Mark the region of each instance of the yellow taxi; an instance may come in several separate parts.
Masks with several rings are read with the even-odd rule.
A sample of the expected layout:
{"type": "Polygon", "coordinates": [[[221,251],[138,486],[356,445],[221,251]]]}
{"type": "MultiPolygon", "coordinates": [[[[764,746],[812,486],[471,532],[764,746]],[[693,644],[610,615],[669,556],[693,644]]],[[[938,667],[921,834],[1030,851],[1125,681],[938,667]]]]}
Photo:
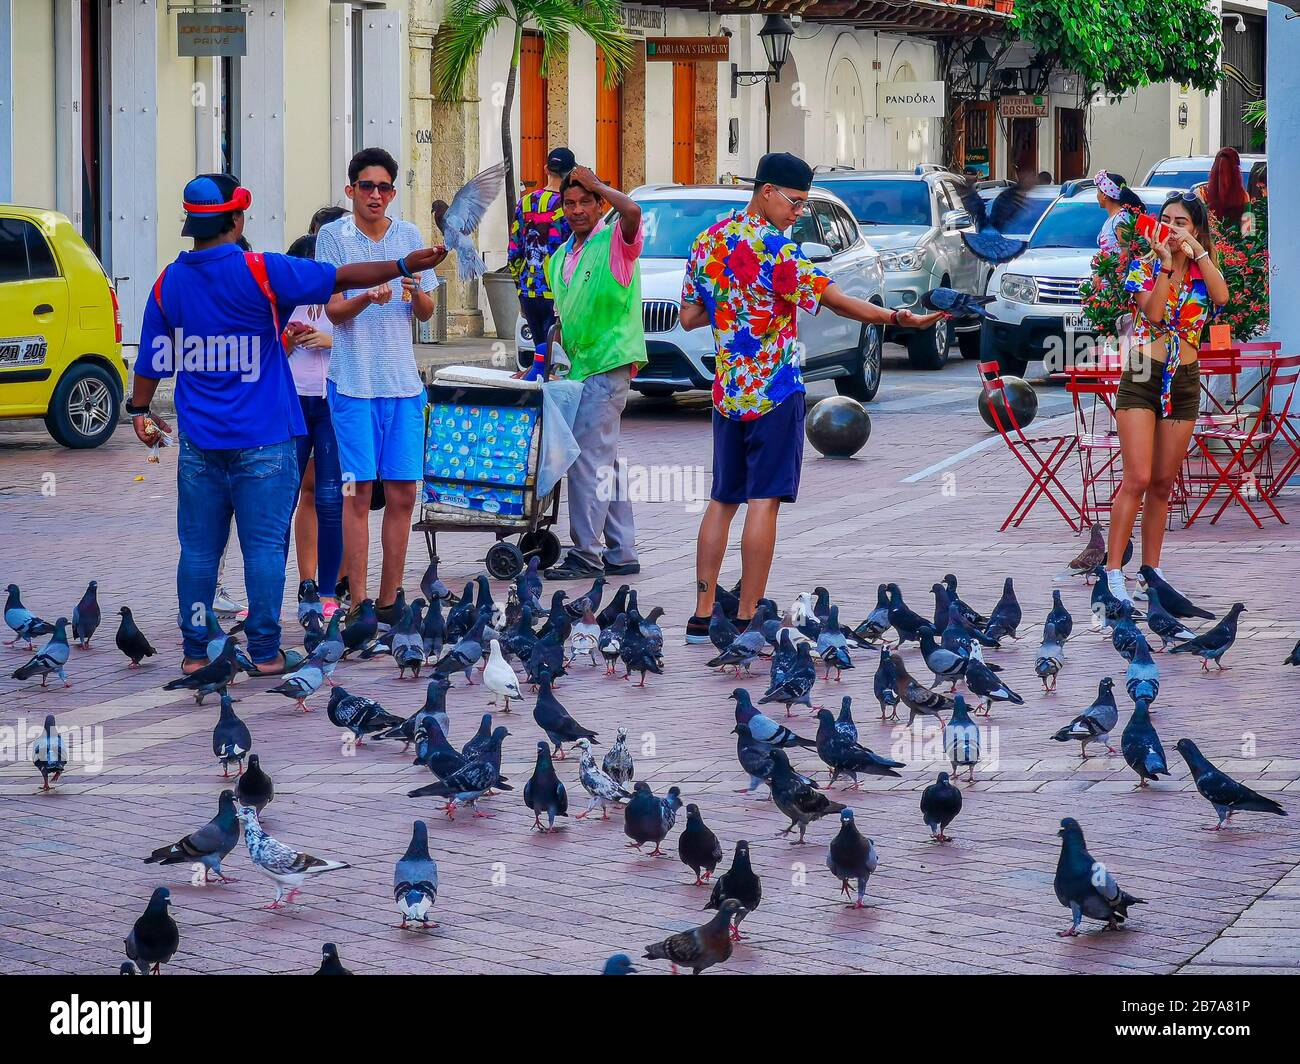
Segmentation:
{"type": "Polygon", "coordinates": [[[97,258],[67,217],[55,211],[0,204],[0,419],[42,417],[54,440],[69,448],[93,448],[105,442],[116,429],[127,381],[127,369],[122,356],[122,322],[117,296],[97,258]]]}

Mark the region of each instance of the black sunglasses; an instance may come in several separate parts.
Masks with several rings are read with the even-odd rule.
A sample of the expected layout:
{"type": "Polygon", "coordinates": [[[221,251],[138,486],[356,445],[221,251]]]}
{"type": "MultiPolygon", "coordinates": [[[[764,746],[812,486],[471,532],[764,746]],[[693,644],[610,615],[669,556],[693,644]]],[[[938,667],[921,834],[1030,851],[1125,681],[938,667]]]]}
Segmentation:
{"type": "Polygon", "coordinates": [[[1167,197],[1164,206],[1180,201],[1184,203],[1193,204],[1201,204],[1202,202],[1199,196],[1193,191],[1179,193],[1179,192],[1170,193],[1167,197]]]}
{"type": "Polygon", "coordinates": [[[376,182],[368,180],[361,180],[356,182],[355,187],[364,193],[368,194],[374,191],[379,191],[381,195],[389,195],[395,192],[396,188],[394,184],[387,182],[376,182]]]}

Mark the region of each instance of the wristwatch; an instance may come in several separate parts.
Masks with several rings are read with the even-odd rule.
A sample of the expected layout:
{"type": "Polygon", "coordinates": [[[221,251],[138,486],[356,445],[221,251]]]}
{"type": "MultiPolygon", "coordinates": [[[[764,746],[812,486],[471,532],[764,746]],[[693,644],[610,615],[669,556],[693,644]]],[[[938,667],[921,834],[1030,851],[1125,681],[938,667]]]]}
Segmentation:
{"type": "Polygon", "coordinates": [[[125,405],[125,411],[129,417],[150,416],[150,408],[148,404],[141,406],[137,406],[128,401],[125,405]]]}

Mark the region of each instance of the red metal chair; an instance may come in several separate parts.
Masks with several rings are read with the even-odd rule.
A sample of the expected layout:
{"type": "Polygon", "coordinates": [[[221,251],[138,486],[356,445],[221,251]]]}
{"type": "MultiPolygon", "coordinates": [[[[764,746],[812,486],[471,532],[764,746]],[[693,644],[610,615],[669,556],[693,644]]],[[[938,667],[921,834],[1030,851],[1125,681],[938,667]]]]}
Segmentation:
{"type": "Polygon", "coordinates": [[[1075,435],[1027,437],[1017,421],[996,362],[980,362],[979,368],[984,390],[988,398],[988,408],[996,428],[1011,452],[1030,475],[1031,483],[1012,508],[999,530],[1004,531],[1013,524],[1018,528],[1040,498],[1047,498],[1075,533],[1088,526],[1088,521],[1083,509],[1057,475],[1059,470],[1074,452],[1078,442],[1075,435]],[[1000,413],[994,400],[999,397],[1003,400],[1000,413]]]}
{"type": "Polygon", "coordinates": [[[1120,375],[1116,372],[1069,376],[1064,387],[1074,398],[1077,446],[1082,480],[1082,510],[1085,523],[1098,519],[1102,510],[1109,510],[1122,473],[1121,451],[1113,417],[1114,400],[1120,375]],[[1104,484],[1106,489],[1102,495],[1098,494],[1098,484],[1104,484]],[[1092,399],[1091,409],[1087,408],[1088,396],[1092,399]]]}

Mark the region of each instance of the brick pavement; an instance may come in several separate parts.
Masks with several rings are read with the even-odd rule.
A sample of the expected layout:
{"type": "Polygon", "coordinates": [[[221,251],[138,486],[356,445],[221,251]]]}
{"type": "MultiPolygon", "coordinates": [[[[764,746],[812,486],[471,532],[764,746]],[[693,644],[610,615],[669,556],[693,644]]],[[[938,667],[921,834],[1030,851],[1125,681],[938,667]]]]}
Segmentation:
{"type": "MultiPolygon", "coordinates": [[[[849,801],[881,854],[865,911],[846,910],[824,863],[833,822],[814,824],[802,849],[775,837],[785,820],[766,799],[741,799],[728,694],[735,684],[702,668],[709,650],[680,645],[690,607],[695,516],[679,502],[639,505],[642,605],[666,607],[667,673],[637,690],[579,666],[557,692],[574,715],[608,742],[623,723],[637,743],[638,776],[698,803],[727,851],[746,837],[764,884],[764,903],[744,924],[751,938],[722,970],[741,973],[1132,972],[1294,970],[1300,953],[1295,868],[1300,859],[1300,721],[1292,709],[1300,671],[1279,666],[1300,631],[1294,592],[1298,537],[1291,527],[1256,530],[1237,517],[1170,536],[1166,568],[1179,585],[1220,613],[1238,595],[1251,607],[1223,676],[1202,677],[1196,660],[1160,658],[1163,684],[1154,717],[1175,776],[1142,794],[1118,755],[1086,762],[1048,736],[1091,701],[1100,674],[1122,675],[1123,661],[1087,627],[1087,592],[1063,572],[1082,543],[1040,509],[1021,531],[1001,536],[994,530],[1024,483],[997,446],[916,484],[903,478],[985,437],[969,406],[879,412],[863,459],[845,464],[806,456],[802,499],[784,515],[770,591],[782,604],[816,583],[826,584],[854,624],[873,602],[876,582],[895,578],[918,613],[931,610],[930,584],[948,570],[959,574],[963,596],[987,611],[1007,574],[1015,576],[1029,635],[995,658],[1029,704],[994,710],[1000,765],[979,773],[947,847],[930,843],[916,803],[940,766],[909,760],[901,779],[872,779],[849,801]],[[1129,931],[1057,939],[1069,916],[1051,892],[1060,817],[1079,819],[1093,854],[1149,904],[1134,909],[1129,931]],[[1214,820],[1172,747],[1185,734],[1235,777],[1281,799],[1292,818],[1244,815],[1219,835],[1198,830],[1214,820]],[[1060,587],[1078,623],[1056,695],[1036,693],[1031,661],[1052,588],[1060,587]]],[[[282,914],[258,910],[273,894],[240,845],[225,863],[237,884],[192,888],[186,869],[144,866],[139,858],[207,822],[223,784],[209,751],[216,708],[158,690],[180,658],[174,630],[174,457],[152,468],[125,430],[99,452],[64,452],[38,433],[5,434],[0,445],[0,583],[17,580],[30,607],[45,616],[69,612],[90,577],[98,579],[105,622],[90,653],[73,652],[71,689],[43,691],[0,679],[0,725],[56,712],[62,725],[102,725],[107,759],[98,775],[72,768],[54,794],[41,797],[25,751],[0,768],[0,972],[112,972],[121,958],[121,941],[155,885],[170,886],[183,941],[173,972],[301,972],[316,969],[321,941],[333,940],[356,972],[592,972],[616,950],[639,956],[644,944],[701,921],[706,893],[675,858],[676,828],[660,861],[626,850],[620,824],[572,820],[554,835],[537,835],[520,796],[540,733],[526,703],[509,716],[504,770],[517,789],[485,803],[496,819],[445,821],[434,802],[404,796],[430,777],[383,743],[346,757],[319,695],[309,717],[251,680],[238,686],[239,708],[278,792],[263,821],[270,834],[315,854],[346,860],[353,868],[307,885],[299,906],[282,914]],[[390,877],[416,817],[426,818],[441,880],[434,933],[397,932],[390,877]],[[161,653],[146,670],[129,671],[112,643],[118,605],[128,604],[161,653]]],[[[625,419],[626,452],[647,463],[707,462],[708,420],[701,410],[643,404],[625,419]]],[[[398,682],[389,660],[341,665],[337,679],[404,715],[419,705],[425,685],[398,682]]],[[[874,719],[871,654],[840,684],[818,684],[814,699],[853,695],[863,743],[885,751],[898,737],[874,719]]],[[[445,536],[443,576],[453,586],[479,570],[486,538],[445,536]]],[[[489,696],[457,681],[448,701],[457,746],[472,732],[489,696]]],[[[559,767],[576,812],[585,805],[573,760],[559,767]]],[[[413,542],[409,583],[417,582],[424,555],[413,542]]],[[[914,649],[906,654],[917,675],[928,675],[914,649]]],[[[820,771],[816,757],[799,755],[795,765],[820,771]]]]}

